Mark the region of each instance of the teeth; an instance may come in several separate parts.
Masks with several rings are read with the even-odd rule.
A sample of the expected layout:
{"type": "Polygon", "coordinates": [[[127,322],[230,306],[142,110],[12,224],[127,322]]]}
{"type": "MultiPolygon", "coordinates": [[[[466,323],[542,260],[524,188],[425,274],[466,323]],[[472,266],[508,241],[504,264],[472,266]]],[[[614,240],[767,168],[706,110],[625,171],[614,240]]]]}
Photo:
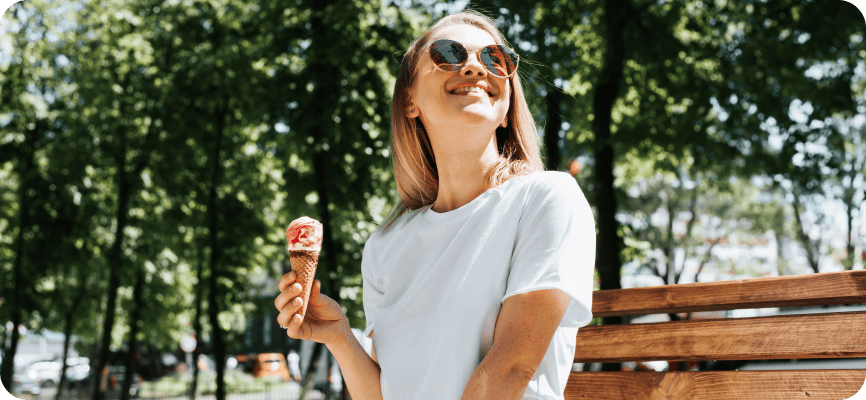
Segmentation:
{"type": "Polygon", "coordinates": [[[487,94],[486,90],[480,87],[474,86],[466,86],[456,89],[451,92],[453,94],[464,94],[468,93],[473,92],[481,94],[487,94]]]}

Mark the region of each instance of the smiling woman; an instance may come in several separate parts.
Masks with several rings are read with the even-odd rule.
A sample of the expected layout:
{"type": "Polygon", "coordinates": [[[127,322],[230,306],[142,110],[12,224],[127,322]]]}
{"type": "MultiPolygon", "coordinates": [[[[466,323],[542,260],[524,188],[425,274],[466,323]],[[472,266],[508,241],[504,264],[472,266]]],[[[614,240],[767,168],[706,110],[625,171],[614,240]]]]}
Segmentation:
{"type": "Polygon", "coordinates": [[[574,356],[576,331],[590,322],[595,248],[595,225],[590,207],[573,177],[563,172],[543,172],[534,121],[525,102],[518,74],[520,56],[510,49],[488,17],[466,11],[443,18],[411,44],[401,63],[392,102],[392,146],[395,178],[400,196],[399,204],[366,243],[362,263],[364,311],[367,323],[365,334],[374,341],[369,357],[353,334],[338,303],[320,293],[316,282],[304,319],[297,314],[302,307],[294,273],[283,276],[275,306],[281,311],[278,320],[291,337],[324,342],[338,362],[353,399],[562,399],[574,356]]]}
{"type": "MultiPolygon", "coordinates": [[[[474,116],[481,119],[467,121],[474,125],[486,119],[486,128],[480,127],[486,133],[475,137],[463,136],[465,140],[473,140],[484,144],[485,186],[495,187],[511,177],[543,170],[536,138],[535,124],[524,98],[521,84],[516,72],[519,58],[515,52],[506,46],[504,39],[487,17],[473,13],[460,13],[442,19],[411,45],[404,57],[399,71],[392,102],[392,141],[395,175],[402,200],[383,225],[388,226],[402,213],[428,205],[438,197],[441,174],[448,171],[439,171],[439,166],[451,163],[436,163],[433,154],[444,156],[444,151],[436,152],[433,143],[448,141],[448,134],[428,131],[437,128],[438,122],[445,122],[440,131],[465,132],[458,126],[474,116]],[[489,100],[471,101],[470,93],[451,93],[460,87],[476,87],[487,92],[489,100]],[[460,95],[466,96],[465,104],[455,103],[449,108],[450,99],[460,95]],[[506,76],[495,73],[498,68],[489,65],[506,66],[506,76]],[[502,61],[494,63],[492,58],[503,52],[502,61]],[[491,46],[499,51],[490,51],[491,46]],[[492,59],[485,63],[487,56],[492,59]]],[[[462,175],[459,164],[454,166],[458,175],[462,175]]]]}

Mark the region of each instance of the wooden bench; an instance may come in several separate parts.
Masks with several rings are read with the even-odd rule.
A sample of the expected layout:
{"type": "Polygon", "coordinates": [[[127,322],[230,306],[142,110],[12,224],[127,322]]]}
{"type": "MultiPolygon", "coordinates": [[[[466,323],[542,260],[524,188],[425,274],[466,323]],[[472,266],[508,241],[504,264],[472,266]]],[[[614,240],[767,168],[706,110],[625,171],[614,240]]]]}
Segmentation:
{"type": "MultiPolygon", "coordinates": [[[[745,318],[698,319],[652,323],[583,327],[578,333],[575,363],[642,362],[650,361],[767,360],[866,358],[866,310],[745,318]]],[[[866,379],[866,369],[829,370],[825,370],[620,372],[571,372],[565,393],[565,399],[639,400],[644,399],[847,399],[858,392],[866,379]]],[[[627,289],[594,292],[592,314],[596,317],[644,315],[777,307],[823,306],[866,303],[866,270],[843,272],[627,289]]]]}

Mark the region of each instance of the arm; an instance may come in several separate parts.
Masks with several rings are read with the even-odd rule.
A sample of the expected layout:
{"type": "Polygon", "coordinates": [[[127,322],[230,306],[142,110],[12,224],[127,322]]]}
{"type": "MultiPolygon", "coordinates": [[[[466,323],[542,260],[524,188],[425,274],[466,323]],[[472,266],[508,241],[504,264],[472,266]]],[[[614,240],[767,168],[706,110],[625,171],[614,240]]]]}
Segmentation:
{"type": "Polygon", "coordinates": [[[567,309],[570,299],[568,295],[557,289],[548,289],[529,292],[512,296],[504,301],[497,320],[494,332],[494,339],[491,349],[471,376],[463,393],[462,399],[520,399],[544,357],[555,332],[567,309]]]}
{"type": "Polygon", "coordinates": [[[338,303],[321,293],[321,281],[315,280],[311,291],[307,313],[303,318],[298,314],[302,301],[299,296],[301,292],[301,285],[296,282],[296,272],[289,272],[283,276],[278,286],[282,293],[275,299],[275,306],[281,312],[276,319],[280,325],[286,327],[288,336],[296,339],[311,340],[325,344],[337,360],[349,390],[353,398],[359,400],[382,400],[380,381],[380,369],[374,354],[371,360],[352,332],[347,318],[338,303]]]}
{"type": "Polygon", "coordinates": [[[363,400],[378,400],[383,398],[380,379],[380,368],[376,358],[375,351],[372,352],[372,359],[365,351],[352,332],[347,320],[344,320],[344,339],[335,343],[326,345],[336,359],[352,399],[363,400]]]}

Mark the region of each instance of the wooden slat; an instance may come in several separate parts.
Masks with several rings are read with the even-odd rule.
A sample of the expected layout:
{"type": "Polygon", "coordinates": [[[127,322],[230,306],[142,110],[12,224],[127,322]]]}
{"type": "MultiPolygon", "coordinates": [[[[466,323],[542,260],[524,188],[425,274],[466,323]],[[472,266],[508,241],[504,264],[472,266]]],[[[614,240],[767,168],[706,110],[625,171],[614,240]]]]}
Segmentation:
{"type": "Polygon", "coordinates": [[[601,317],[624,315],[637,315],[679,312],[708,311],[772,307],[786,307],[866,303],[866,270],[779,277],[770,277],[707,283],[698,283],[614,290],[594,291],[593,302],[593,317],[601,317]]]}
{"type": "Polygon", "coordinates": [[[684,321],[638,324],[582,327],[578,332],[575,362],[611,362],[665,360],[751,360],[774,359],[841,358],[858,358],[866,356],[866,311],[784,316],[684,321]]]}
{"type": "Polygon", "coordinates": [[[866,370],[800,370],[796,371],[744,371],[696,372],[575,372],[570,375],[565,391],[565,399],[633,400],[666,399],[714,400],[721,399],[810,399],[843,400],[857,393],[866,379],[866,370]]]}

